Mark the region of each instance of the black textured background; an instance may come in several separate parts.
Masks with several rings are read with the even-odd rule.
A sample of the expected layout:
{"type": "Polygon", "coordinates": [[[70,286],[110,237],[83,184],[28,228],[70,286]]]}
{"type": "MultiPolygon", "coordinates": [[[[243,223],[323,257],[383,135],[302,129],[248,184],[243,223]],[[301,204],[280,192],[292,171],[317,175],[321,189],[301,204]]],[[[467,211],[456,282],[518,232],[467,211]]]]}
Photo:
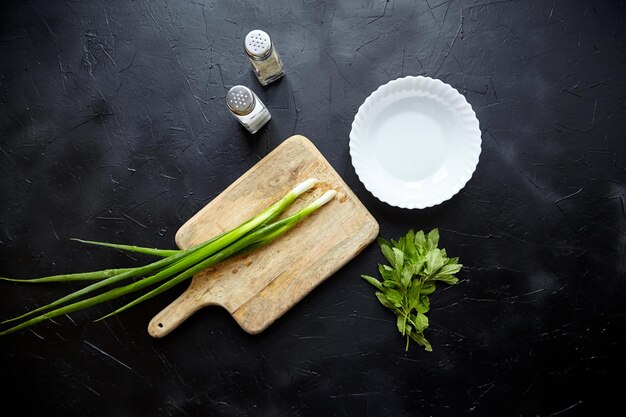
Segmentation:
{"type": "MultiPolygon", "coordinates": [[[[381,257],[373,245],[257,337],[245,334],[221,308],[205,308],[164,340],[150,339],[145,328],[151,317],[182,291],[182,287],[105,322],[90,323],[118,303],[104,305],[0,339],[1,415],[128,416],[452,416],[621,415],[625,367],[626,175],[626,11],[623,1],[524,0],[520,1],[166,1],[3,1],[0,17],[0,275],[29,277],[145,262],[112,251],[83,247],[66,239],[72,236],[171,248],[175,231],[183,222],[293,132],[308,135],[380,222],[382,237],[398,237],[411,227],[441,230],[443,245],[466,265],[459,284],[433,296],[428,335],[435,349],[431,355],[415,347],[406,353],[392,316],[375,301],[372,289],[358,275],[373,272],[381,257]],[[454,199],[428,210],[410,211],[391,208],[369,195],[355,175],[348,152],[348,133],[357,108],[376,87],[400,76],[421,74],[442,79],[462,92],[477,112],[483,134],[483,150],[475,176],[454,199]],[[242,49],[243,36],[253,28],[267,29],[282,54],[287,76],[263,89],[254,78],[242,49]],[[254,137],[246,134],[226,112],[223,99],[227,88],[239,83],[253,87],[274,115],[268,127],[254,137]]],[[[0,317],[9,317],[66,293],[73,285],[30,286],[1,283],[0,317]]]]}

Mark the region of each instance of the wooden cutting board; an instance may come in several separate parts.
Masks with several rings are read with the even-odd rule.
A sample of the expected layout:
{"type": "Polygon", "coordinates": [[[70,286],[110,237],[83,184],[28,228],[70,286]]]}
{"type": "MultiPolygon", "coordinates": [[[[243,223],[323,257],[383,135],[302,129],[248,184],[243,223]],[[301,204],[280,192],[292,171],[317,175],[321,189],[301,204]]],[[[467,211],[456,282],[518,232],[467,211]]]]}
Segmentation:
{"type": "Polygon", "coordinates": [[[147,329],[153,337],[164,337],[196,311],[205,306],[216,305],[223,306],[246,332],[259,334],[317,286],[359,253],[378,236],[379,227],[376,221],[319,151],[308,139],[302,136],[292,136],[254,166],[183,225],[176,234],[176,243],[181,248],[188,248],[236,226],[258,213],[283,196],[297,184],[313,176],[319,180],[315,188],[301,196],[284,214],[291,214],[332,188],[339,192],[334,199],[280,238],[257,251],[230,259],[193,277],[189,288],[178,298],[153,318],[147,329]]]}

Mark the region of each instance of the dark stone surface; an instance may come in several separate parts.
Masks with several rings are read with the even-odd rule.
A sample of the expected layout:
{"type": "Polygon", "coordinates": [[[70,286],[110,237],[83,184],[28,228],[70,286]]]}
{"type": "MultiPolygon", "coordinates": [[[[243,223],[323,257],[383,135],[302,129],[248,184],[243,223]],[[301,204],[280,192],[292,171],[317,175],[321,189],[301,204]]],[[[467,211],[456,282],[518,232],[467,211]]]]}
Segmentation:
{"type": "MultiPolygon", "coordinates": [[[[83,247],[66,239],[74,236],[171,248],[175,231],[183,222],[289,135],[300,132],[312,140],[381,223],[381,235],[396,238],[410,228],[441,228],[442,244],[465,264],[459,285],[434,294],[428,336],[435,349],[431,355],[415,347],[406,353],[392,316],[374,300],[372,289],[358,275],[373,272],[381,257],[373,245],[262,334],[249,336],[221,308],[205,308],[164,340],[152,340],[145,331],[151,317],[182,291],[182,287],[107,322],[90,323],[118,303],[110,303],[0,339],[1,415],[128,416],[151,415],[202,416],[453,416],[620,415],[625,364],[626,178],[626,12],[623,1],[388,1],[223,2],[199,1],[4,1],[0,17],[0,275],[29,277],[144,262],[112,251],[83,247]],[[459,195],[437,207],[420,211],[397,210],[375,200],[357,179],[348,155],[348,132],[358,106],[376,87],[399,76],[420,74],[439,78],[460,90],[476,110],[483,133],[483,150],[476,174],[459,195]],[[243,36],[254,27],[268,30],[282,55],[288,76],[264,89],[257,83],[242,50],[243,36]],[[253,87],[274,115],[270,125],[255,137],[246,134],[226,112],[223,100],[227,87],[241,83],[253,87]]],[[[29,286],[5,283],[1,287],[0,317],[7,318],[59,296],[78,285],[29,286]]]]}

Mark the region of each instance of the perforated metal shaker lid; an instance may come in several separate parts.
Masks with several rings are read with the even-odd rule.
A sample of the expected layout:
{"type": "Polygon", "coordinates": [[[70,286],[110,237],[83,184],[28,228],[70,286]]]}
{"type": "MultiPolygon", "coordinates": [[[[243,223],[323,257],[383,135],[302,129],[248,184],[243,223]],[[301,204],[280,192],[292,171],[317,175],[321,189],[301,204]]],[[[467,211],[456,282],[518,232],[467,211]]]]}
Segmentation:
{"type": "Polygon", "coordinates": [[[254,95],[250,89],[241,85],[236,85],[229,90],[226,96],[226,102],[229,109],[234,113],[238,115],[247,115],[252,111],[255,105],[255,100],[254,95]]]}
{"type": "Polygon", "coordinates": [[[271,54],[272,44],[271,40],[268,34],[261,30],[253,30],[246,35],[245,42],[245,48],[246,52],[251,58],[256,60],[263,59],[267,57],[271,54]]]}

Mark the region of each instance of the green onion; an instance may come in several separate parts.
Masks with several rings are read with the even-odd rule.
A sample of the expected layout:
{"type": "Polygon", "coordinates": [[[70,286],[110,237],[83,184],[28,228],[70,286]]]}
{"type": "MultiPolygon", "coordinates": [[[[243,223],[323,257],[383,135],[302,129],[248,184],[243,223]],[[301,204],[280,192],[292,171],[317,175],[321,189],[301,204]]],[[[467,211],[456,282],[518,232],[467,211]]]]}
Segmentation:
{"type": "MultiPolygon", "coordinates": [[[[141,289],[161,281],[186,268],[186,270],[161,286],[103,318],[116,314],[160,293],[185,280],[202,270],[224,260],[248,247],[254,246],[255,248],[268,243],[289,230],[299,222],[332,199],[337,192],[331,189],[314,202],[293,215],[269,225],[261,227],[257,230],[229,245],[222,247],[219,252],[215,252],[206,259],[200,258],[199,253],[203,252],[209,253],[208,247],[212,244],[201,247],[194,253],[186,257],[160,272],[154,275],[124,286],[112,289],[106,292],[65,306],[48,312],[1,332],[0,336],[8,334],[31,326],[51,318],[81,310],[141,289]],[[194,266],[187,268],[188,265],[193,265],[192,260],[202,260],[194,266]]],[[[249,222],[244,223],[247,229],[265,218],[270,218],[274,216],[266,211],[249,222]]],[[[230,239],[240,234],[229,232],[220,239],[230,239]]],[[[216,245],[220,238],[211,242],[216,245]]],[[[278,207],[275,203],[270,209],[278,207]]],[[[310,188],[310,186],[300,192],[301,193],[310,188]]]]}
{"type": "MultiPolygon", "coordinates": [[[[82,275],[82,279],[102,279],[97,282],[46,305],[35,309],[20,316],[1,322],[7,323],[28,317],[36,313],[51,309],[106,286],[111,285],[128,278],[144,276],[149,273],[158,272],[151,276],[140,280],[126,286],[114,289],[94,297],[59,308],[29,320],[19,325],[0,333],[0,336],[32,325],[48,318],[74,311],[112,299],[160,281],[189,269],[233,244],[249,233],[264,229],[266,224],[277,216],[296,200],[295,199],[315,185],[316,179],[310,179],[298,185],[284,197],[261,213],[237,227],[210,240],[187,250],[181,251],[171,251],[175,254],[142,267],[113,270],[106,270],[89,273],[61,275],[31,280],[15,280],[29,282],[71,281],[82,275]],[[86,278],[87,274],[92,274],[90,278],[86,278]]],[[[147,249],[154,254],[160,253],[165,254],[162,250],[92,241],[80,241],[85,243],[89,243],[145,253],[147,249]]]]}

